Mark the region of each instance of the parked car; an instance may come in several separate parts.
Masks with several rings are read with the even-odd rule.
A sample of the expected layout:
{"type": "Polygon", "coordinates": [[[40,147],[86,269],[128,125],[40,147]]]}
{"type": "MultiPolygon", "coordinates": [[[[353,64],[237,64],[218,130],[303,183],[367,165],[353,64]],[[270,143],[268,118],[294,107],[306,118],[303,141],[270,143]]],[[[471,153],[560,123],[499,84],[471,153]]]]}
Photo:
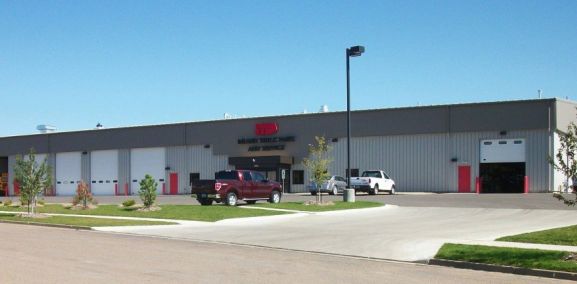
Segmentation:
{"type": "Polygon", "coordinates": [[[254,171],[244,170],[229,170],[217,172],[214,180],[197,180],[191,182],[191,196],[197,199],[201,205],[210,205],[214,202],[218,203],[223,202],[227,205],[235,206],[239,200],[245,201],[249,204],[253,204],[260,200],[266,200],[271,203],[280,203],[282,192],[282,186],[278,182],[267,180],[262,173],[254,171]]]}
{"type": "Polygon", "coordinates": [[[351,178],[351,187],[355,189],[355,192],[366,192],[372,195],[378,194],[379,191],[386,191],[390,194],[395,194],[396,189],[394,180],[391,179],[384,171],[380,170],[372,170],[368,171],[364,171],[360,177],[355,177],[351,178]]]}
{"type": "Polygon", "coordinates": [[[339,192],[343,192],[347,185],[346,179],[340,176],[332,176],[329,180],[325,182],[318,189],[314,182],[311,182],[308,187],[309,191],[310,191],[311,195],[316,195],[318,191],[323,192],[327,192],[331,195],[335,195],[339,193],[339,192]]]}

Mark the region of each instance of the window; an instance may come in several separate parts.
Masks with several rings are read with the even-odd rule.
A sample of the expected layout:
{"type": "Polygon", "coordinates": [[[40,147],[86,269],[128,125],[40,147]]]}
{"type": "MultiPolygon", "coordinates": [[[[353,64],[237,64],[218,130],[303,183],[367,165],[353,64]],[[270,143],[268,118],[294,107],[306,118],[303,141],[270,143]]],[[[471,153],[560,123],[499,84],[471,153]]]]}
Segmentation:
{"type": "Polygon", "coordinates": [[[482,144],[486,145],[492,145],[492,142],[487,141],[482,144]]]}
{"type": "Polygon", "coordinates": [[[515,139],[514,144],[522,144],[522,140],[516,140],[515,139]]]}
{"type": "Polygon", "coordinates": [[[258,182],[263,182],[261,181],[265,180],[265,178],[263,174],[259,172],[253,172],[253,179],[258,182]]]}
{"type": "Polygon", "coordinates": [[[244,172],[243,175],[243,180],[246,181],[251,181],[252,179],[250,172],[244,172]]]}
{"type": "Polygon", "coordinates": [[[293,184],[304,184],[304,171],[302,170],[293,170],[293,184]]]}
{"type": "Polygon", "coordinates": [[[502,144],[507,144],[507,141],[499,141],[499,144],[504,145],[502,144]]]}
{"type": "Polygon", "coordinates": [[[193,181],[197,181],[200,180],[200,173],[190,173],[189,176],[189,184],[192,184],[193,181]]]}
{"type": "Polygon", "coordinates": [[[237,180],[239,179],[237,171],[220,171],[215,174],[215,179],[220,179],[237,180]]]}
{"type": "Polygon", "coordinates": [[[378,178],[382,178],[381,173],[378,171],[365,171],[362,176],[365,177],[371,177],[378,178]]]}
{"type": "MultiPolygon", "coordinates": [[[[351,177],[358,177],[359,175],[359,169],[354,169],[354,168],[350,170],[351,172],[351,177]]],[[[348,177],[348,173],[345,173],[345,177],[348,177]]]]}

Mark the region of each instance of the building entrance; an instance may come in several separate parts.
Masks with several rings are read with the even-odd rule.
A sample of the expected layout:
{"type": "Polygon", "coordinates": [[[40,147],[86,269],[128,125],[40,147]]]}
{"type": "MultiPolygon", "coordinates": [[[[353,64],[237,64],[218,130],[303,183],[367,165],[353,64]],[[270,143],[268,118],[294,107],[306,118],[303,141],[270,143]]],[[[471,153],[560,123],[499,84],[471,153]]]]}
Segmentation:
{"type": "Polygon", "coordinates": [[[290,171],[293,161],[293,157],[281,156],[263,156],[259,157],[229,157],[229,164],[234,166],[237,170],[253,170],[261,172],[269,180],[278,182],[282,184],[284,192],[291,192],[290,175],[290,171]],[[283,185],[282,172],[283,168],[285,172],[284,183],[283,185]]]}
{"type": "Polygon", "coordinates": [[[496,139],[494,140],[482,140],[480,147],[480,162],[479,171],[482,193],[524,193],[525,171],[525,139],[496,139]]]}

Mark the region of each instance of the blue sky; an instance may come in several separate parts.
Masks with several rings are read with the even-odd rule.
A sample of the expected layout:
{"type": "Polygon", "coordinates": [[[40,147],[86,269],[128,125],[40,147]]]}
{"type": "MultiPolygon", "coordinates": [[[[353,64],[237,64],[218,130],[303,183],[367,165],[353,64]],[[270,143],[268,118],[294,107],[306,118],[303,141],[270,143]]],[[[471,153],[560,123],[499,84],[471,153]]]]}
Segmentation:
{"type": "Polygon", "coordinates": [[[346,110],[345,48],[354,45],[364,45],[367,53],[351,60],[351,89],[353,110],[362,109],[537,98],[537,89],[543,89],[543,97],[577,98],[577,1],[487,1],[311,1],[266,0],[258,1],[103,1],[32,1],[0,0],[0,137],[34,133],[37,124],[52,124],[62,131],[91,129],[99,122],[106,127],[112,127],[221,119],[224,113],[247,117],[315,112],[325,103],[331,111],[346,110]]]}

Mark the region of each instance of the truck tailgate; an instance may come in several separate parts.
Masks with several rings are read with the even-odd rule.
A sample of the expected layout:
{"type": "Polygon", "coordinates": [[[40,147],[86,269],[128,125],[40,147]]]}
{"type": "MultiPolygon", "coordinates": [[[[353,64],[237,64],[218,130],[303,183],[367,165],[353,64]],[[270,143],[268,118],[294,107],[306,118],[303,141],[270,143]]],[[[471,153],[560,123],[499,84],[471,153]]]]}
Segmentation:
{"type": "Polygon", "coordinates": [[[216,194],[215,185],[216,181],[214,180],[196,180],[198,181],[193,181],[191,184],[191,194],[202,194],[200,193],[209,194],[216,194]]]}

